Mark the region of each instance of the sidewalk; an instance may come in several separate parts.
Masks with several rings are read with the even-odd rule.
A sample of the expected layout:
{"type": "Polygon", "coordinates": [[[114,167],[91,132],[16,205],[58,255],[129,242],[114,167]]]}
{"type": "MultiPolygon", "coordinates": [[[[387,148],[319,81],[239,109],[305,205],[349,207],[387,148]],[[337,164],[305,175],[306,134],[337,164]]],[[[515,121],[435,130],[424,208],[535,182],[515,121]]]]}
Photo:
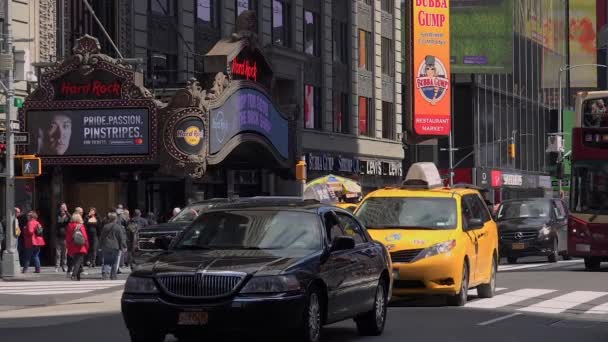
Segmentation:
{"type": "MultiPolygon", "coordinates": [[[[66,273],[59,269],[59,272],[55,272],[55,267],[41,267],[41,273],[33,273],[34,269],[33,268],[25,274],[20,273],[15,277],[4,277],[0,275],[0,282],[3,281],[7,282],[12,281],[18,282],[21,281],[61,281],[70,280],[66,273]]],[[[85,265],[81,278],[83,280],[102,280],[101,269],[101,265],[94,268],[86,267],[85,265]]],[[[126,279],[131,271],[128,267],[121,268],[122,273],[118,275],[118,279],[126,279]]]]}

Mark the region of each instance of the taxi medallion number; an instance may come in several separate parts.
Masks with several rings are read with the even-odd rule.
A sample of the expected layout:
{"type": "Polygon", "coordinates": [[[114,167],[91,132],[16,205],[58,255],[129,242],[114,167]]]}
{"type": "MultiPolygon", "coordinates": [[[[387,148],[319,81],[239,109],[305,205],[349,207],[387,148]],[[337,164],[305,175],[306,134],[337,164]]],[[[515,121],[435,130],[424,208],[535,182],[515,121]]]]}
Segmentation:
{"type": "Polygon", "coordinates": [[[513,243],[512,245],[512,249],[515,250],[521,250],[525,248],[525,244],[523,243],[513,243]]]}
{"type": "Polygon", "coordinates": [[[208,322],[208,312],[180,312],[178,322],[179,325],[206,325],[208,322]]]}

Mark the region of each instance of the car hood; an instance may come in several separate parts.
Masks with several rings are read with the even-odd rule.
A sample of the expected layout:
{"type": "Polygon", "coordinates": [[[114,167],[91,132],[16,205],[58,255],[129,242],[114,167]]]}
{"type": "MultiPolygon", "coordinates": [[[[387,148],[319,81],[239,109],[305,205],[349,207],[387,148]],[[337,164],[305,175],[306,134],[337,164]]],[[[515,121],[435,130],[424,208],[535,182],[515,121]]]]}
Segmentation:
{"type": "Polygon", "coordinates": [[[544,224],[549,224],[550,219],[546,218],[518,218],[497,222],[499,231],[527,230],[532,230],[534,229],[538,230],[542,228],[544,224]]]}
{"type": "Polygon", "coordinates": [[[153,225],[144,227],[144,228],[139,229],[139,232],[150,232],[173,231],[180,231],[186,228],[191,222],[185,222],[179,221],[181,222],[170,222],[153,225]]]}
{"type": "Polygon", "coordinates": [[[255,274],[274,275],[279,274],[299,261],[301,257],[286,257],[274,255],[267,251],[259,250],[210,250],[182,251],[174,250],[162,254],[154,258],[147,263],[138,268],[138,273],[158,274],[161,273],[182,272],[187,273],[201,271],[217,272],[222,271],[243,272],[249,274],[255,274]]]}
{"type": "Polygon", "coordinates": [[[455,229],[445,230],[425,230],[403,229],[367,229],[373,239],[385,245],[389,251],[426,248],[438,243],[447,241],[453,238],[455,229]]]}

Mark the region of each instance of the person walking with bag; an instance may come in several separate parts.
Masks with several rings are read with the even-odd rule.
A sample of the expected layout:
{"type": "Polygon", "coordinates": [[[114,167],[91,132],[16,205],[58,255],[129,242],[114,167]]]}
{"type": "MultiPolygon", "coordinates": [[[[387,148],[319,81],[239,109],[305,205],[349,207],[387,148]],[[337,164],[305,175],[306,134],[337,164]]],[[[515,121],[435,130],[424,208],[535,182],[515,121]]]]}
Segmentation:
{"type": "Polygon", "coordinates": [[[66,232],[66,244],[68,256],[72,258],[72,267],[73,265],[71,279],[80,281],[83,268],[84,259],[88,252],[89,248],[89,240],[82,216],[76,211],[72,216],[66,232]]]}
{"type": "Polygon", "coordinates": [[[98,218],[96,208],[91,207],[87,216],[85,224],[87,232],[88,237],[90,242],[89,251],[87,258],[87,265],[93,268],[96,266],[97,254],[99,247],[99,236],[102,226],[101,222],[98,218]]]}
{"type": "Polygon", "coordinates": [[[41,268],[39,255],[41,247],[45,246],[45,241],[43,237],[44,233],[44,229],[38,220],[38,216],[34,211],[30,211],[27,216],[28,220],[26,228],[23,232],[24,246],[25,250],[24,257],[24,265],[21,273],[27,273],[30,264],[33,259],[35,268],[35,273],[41,273],[41,268]]]}
{"type": "Polygon", "coordinates": [[[103,227],[100,238],[100,246],[102,250],[103,260],[102,276],[105,281],[108,277],[113,280],[117,279],[118,264],[117,262],[120,256],[120,252],[126,250],[126,240],[125,235],[123,232],[124,228],[118,223],[118,215],[114,212],[110,212],[108,215],[108,223],[103,227]]]}
{"type": "Polygon", "coordinates": [[[67,261],[66,259],[67,249],[66,251],[65,239],[67,228],[70,218],[66,203],[63,203],[60,208],[59,213],[57,219],[56,239],[57,239],[55,250],[56,253],[55,272],[58,272],[60,266],[62,271],[66,272],[67,261]]]}

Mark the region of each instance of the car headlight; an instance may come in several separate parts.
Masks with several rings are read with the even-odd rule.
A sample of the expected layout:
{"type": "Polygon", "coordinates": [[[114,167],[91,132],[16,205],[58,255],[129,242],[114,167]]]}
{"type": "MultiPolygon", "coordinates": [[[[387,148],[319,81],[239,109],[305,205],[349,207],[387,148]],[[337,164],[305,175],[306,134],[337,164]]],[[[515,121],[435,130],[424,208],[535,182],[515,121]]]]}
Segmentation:
{"type": "Polygon", "coordinates": [[[291,276],[260,276],[251,278],[240,292],[242,294],[277,293],[292,292],[301,290],[301,286],[298,280],[295,276],[289,275],[291,276]]]}
{"type": "Polygon", "coordinates": [[[438,243],[425,249],[418,254],[412,261],[413,262],[422,259],[441,254],[446,253],[454,249],[456,245],[456,240],[445,241],[447,242],[438,243]]]}
{"type": "Polygon", "coordinates": [[[133,276],[129,276],[126,281],[125,286],[124,293],[145,294],[149,294],[158,293],[158,289],[155,284],[152,278],[139,277],[133,276]]]}
{"type": "Polygon", "coordinates": [[[543,226],[539,232],[539,235],[542,236],[546,236],[550,234],[550,229],[547,225],[543,225],[543,226]]]}

